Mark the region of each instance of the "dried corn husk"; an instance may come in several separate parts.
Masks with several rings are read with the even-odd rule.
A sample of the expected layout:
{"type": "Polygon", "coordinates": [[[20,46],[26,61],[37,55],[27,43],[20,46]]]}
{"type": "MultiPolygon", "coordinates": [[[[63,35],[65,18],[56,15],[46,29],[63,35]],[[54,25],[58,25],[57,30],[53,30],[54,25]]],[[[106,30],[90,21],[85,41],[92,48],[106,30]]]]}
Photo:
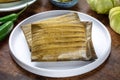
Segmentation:
{"type": "Polygon", "coordinates": [[[31,50],[31,60],[34,61],[62,61],[79,60],[93,60],[97,58],[97,56],[96,56],[92,41],[92,36],[91,38],[92,32],[92,23],[90,22],[80,22],[79,15],[78,17],[77,13],[70,13],[60,16],[51,18],[40,21],[35,22],[31,24],[29,24],[22,26],[22,29],[23,31],[29,46],[31,50]]]}
{"type": "Polygon", "coordinates": [[[65,23],[50,25],[32,25],[32,49],[31,47],[32,53],[32,60],[35,61],[53,61],[70,60],[87,60],[96,59],[96,55],[94,50],[93,47],[91,39],[91,29],[92,27],[90,22],[84,22],[83,24],[65,23]]]}

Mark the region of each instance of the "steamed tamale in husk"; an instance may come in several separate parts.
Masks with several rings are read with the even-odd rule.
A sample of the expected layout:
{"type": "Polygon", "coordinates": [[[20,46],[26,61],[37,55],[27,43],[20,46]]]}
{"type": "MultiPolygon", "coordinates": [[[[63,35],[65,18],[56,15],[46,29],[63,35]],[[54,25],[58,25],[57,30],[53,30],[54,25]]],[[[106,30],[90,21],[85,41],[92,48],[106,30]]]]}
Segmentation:
{"type": "Polygon", "coordinates": [[[72,13],[68,14],[52,18],[51,18],[37,22],[35,22],[31,24],[29,24],[22,26],[22,28],[26,38],[31,50],[31,57],[32,61],[61,61],[78,60],[93,60],[97,58],[97,57],[94,50],[91,38],[92,26],[91,22],[80,22],[78,15],[75,13],[72,13]],[[70,16],[71,15],[73,16],[70,16]]]}

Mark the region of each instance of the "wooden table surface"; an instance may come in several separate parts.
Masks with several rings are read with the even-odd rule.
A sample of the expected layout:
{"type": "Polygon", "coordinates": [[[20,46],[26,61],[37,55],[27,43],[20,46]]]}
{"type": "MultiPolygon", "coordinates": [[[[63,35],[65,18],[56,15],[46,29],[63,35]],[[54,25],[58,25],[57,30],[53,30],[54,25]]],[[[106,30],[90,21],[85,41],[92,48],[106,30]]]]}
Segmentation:
{"type": "MultiPolygon", "coordinates": [[[[75,6],[71,8],[67,9],[69,10],[73,10],[85,13],[94,17],[101,21],[106,27],[109,31],[111,35],[112,39],[112,44],[111,53],[109,57],[101,66],[94,70],[85,74],[77,76],[66,78],[51,78],[39,76],[31,73],[27,71],[22,68],[14,61],[10,55],[10,51],[8,43],[9,37],[4,40],[5,41],[0,42],[0,80],[99,80],[120,80],[120,35],[114,32],[110,27],[109,22],[108,15],[102,15],[98,14],[90,9],[89,5],[87,4],[86,0],[79,0],[79,3],[75,6]]],[[[63,10],[62,8],[58,8],[52,5],[49,1],[50,0],[37,0],[35,3],[28,7],[26,11],[22,14],[20,16],[16,22],[15,21],[15,25],[16,25],[21,21],[26,18],[37,13],[44,12],[44,11],[57,10],[63,10]]],[[[0,16],[3,16],[8,14],[13,13],[13,12],[0,12],[0,16]]],[[[14,12],[18,12],[19,11],[14,11],[14,12]]],[[[104,44],[103,45],[104,47],[104,44]]]]}

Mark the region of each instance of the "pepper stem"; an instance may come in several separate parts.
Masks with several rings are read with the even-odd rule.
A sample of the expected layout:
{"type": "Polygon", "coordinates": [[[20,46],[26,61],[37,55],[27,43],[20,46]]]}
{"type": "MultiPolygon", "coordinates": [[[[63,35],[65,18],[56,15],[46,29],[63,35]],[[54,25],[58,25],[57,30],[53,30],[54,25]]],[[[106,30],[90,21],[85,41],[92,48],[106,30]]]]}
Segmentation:
{"type": "Polygon", "coordinates": [[[27,9],[28,5],[28,3],[24,9],[23,9],[18,13],[17,14],[18,16],[27,9]]]}

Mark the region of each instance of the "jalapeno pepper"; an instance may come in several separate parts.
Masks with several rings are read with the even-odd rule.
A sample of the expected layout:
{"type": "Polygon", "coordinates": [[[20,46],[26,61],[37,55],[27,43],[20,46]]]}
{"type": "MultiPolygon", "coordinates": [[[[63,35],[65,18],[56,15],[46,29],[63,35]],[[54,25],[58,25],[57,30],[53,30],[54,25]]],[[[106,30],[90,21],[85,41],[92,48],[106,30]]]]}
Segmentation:
{"type": "Polygon", "coordinates": [[[0,23],[4,23],[8,21],[15,21],[17,19],[18,15],[14,13],[15,14],[11,14],[4,17],[0,18],[0,23]]]}
{"type": "Polygon", "coordinates": [[[13,22],[11,21],[9,21],[5,23],[0,26],[0,41],[2,41],[11,31],[13,27],[13,22]]]}
{"type": "Polygon", "coordinates": [[[14,13],[0,18],[0,41],[2,41],[11,31],[13,27],[14,21],[16,21],[18,17],[27,7],[27,5],[25,8],[18,13],[14,13]]]}

